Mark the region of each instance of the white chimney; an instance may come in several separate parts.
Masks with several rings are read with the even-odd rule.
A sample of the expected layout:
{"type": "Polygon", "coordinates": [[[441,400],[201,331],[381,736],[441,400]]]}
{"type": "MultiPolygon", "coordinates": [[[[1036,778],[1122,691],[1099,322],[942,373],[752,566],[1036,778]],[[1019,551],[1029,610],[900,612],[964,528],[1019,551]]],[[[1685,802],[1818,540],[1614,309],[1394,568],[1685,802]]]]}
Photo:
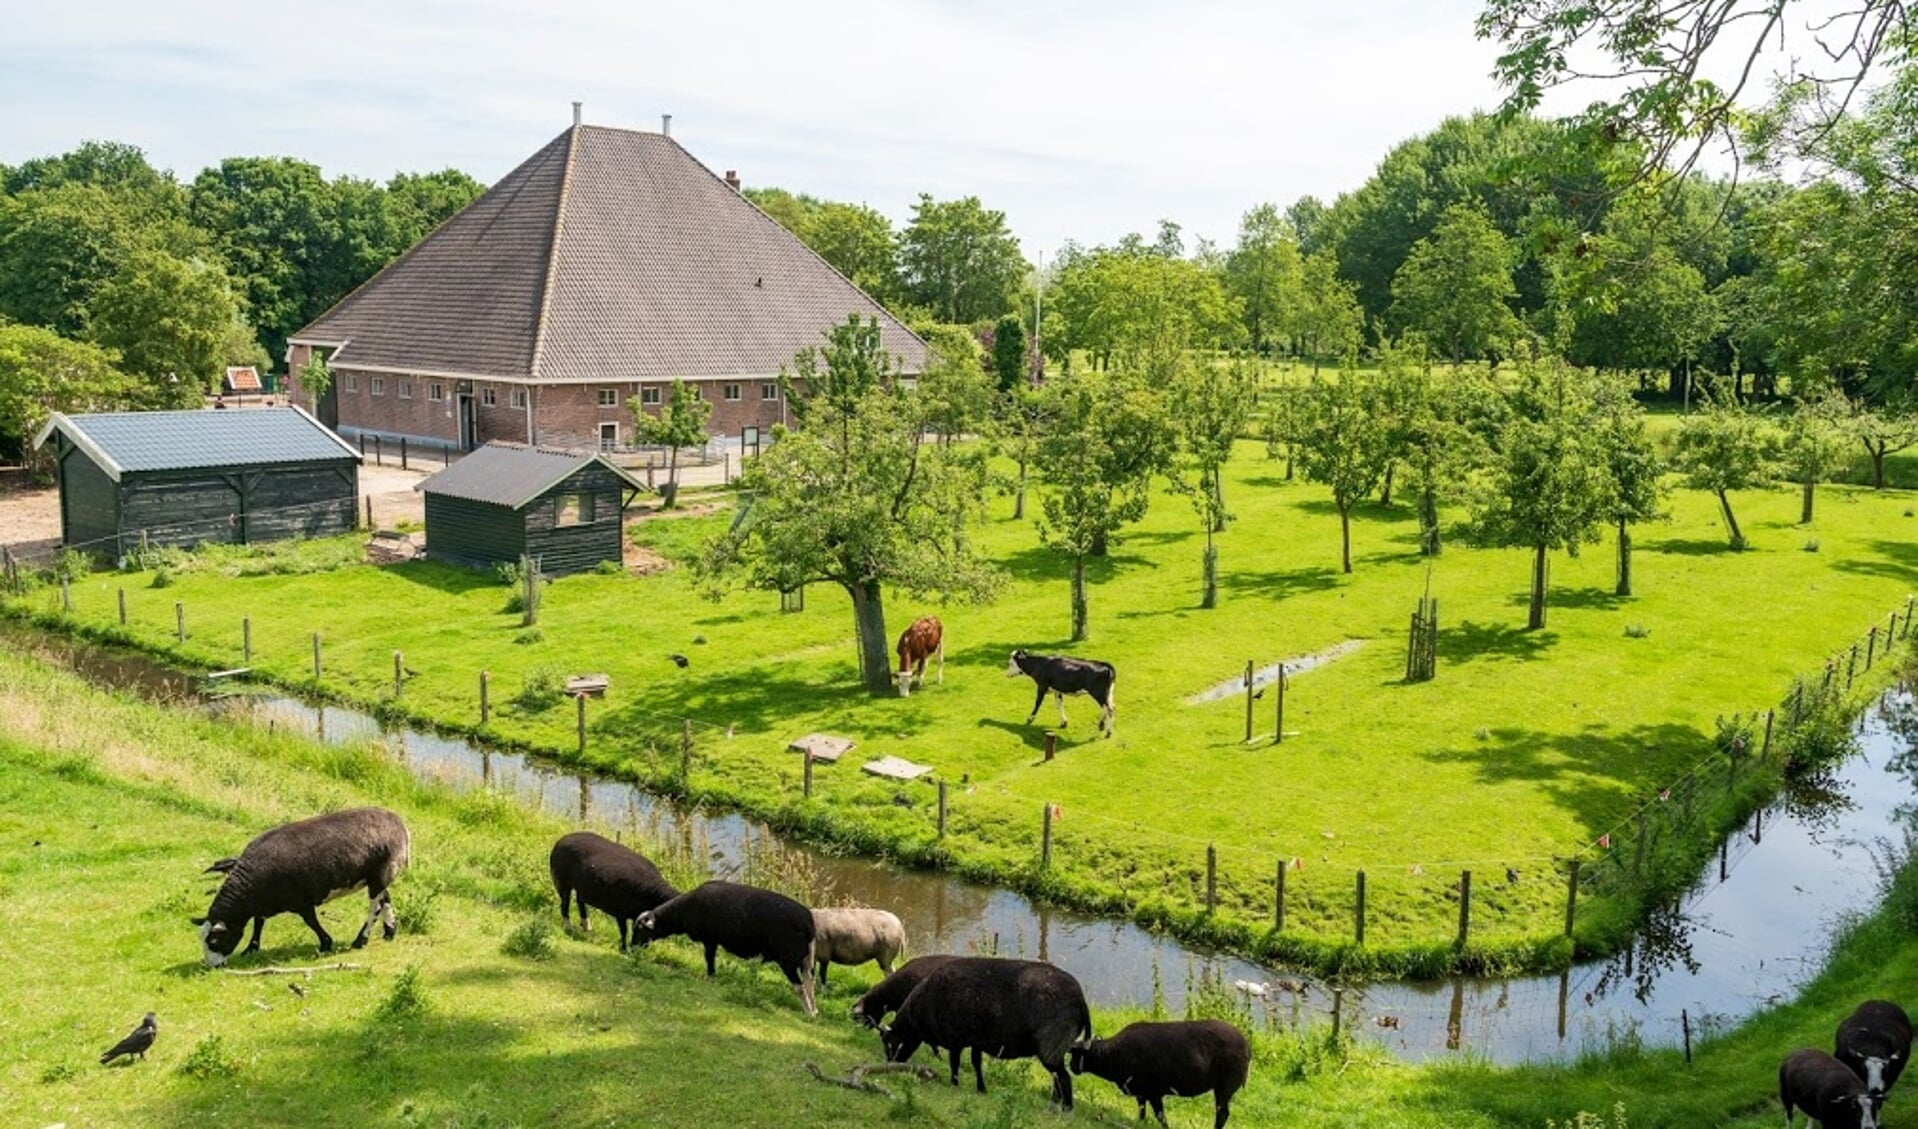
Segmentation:
{"type": "Polygon", "coordinates": [[[671,130],[672,114],[664,112],[661,116],[661,132],[664,136],[671,137],[671,130]]]}
{"type": "Polygon", "coordinates": [[[572,101],[572,124],[576,128],[582,125],[582,109],[583,103],[580,101],[572,101]]]}

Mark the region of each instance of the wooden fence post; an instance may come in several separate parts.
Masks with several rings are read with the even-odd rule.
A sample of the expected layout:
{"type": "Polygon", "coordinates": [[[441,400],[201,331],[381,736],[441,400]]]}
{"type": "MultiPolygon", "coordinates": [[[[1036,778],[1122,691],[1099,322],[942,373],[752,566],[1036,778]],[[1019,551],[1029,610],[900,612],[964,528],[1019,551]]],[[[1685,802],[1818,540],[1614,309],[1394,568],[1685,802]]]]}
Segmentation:
{"type": "Polygon", "coordinates": [[[1285,901],[1287,861],[1282,857],[1278,860],[1275,881],[1275,904],[1274,927],[1275,932],[1283,932],[1285,920],[1285,901]]]}
{"type": "Polygon", "coordinates": [[[1688,1066],[1692,1063],[1692,1033],[1687,1009],[1681,1009],[1681,1025],[1683,1041],[1683,1048],[1685,1061],[1688,1066]]]}
{"type": "Polygon", "coordinates": [[[1569,869],[1565,921],[1565,935],[1571,938],[1574,934],[1577,899],[1581,864],[1579,859],[1573,858],[1570,862],[1569,869]]]}
{"type": "Polygon", "coordinates": [[[1215,912],[1217,903],[1216,892],[1216,875],[1217,861],[1215,845],[1208,844],[1206,855],[1206,911],[1209,915],[1215,912]]]}
{"type": "Polygon", "coordinates": [[[681,750],[682,756],[681,775],[682,785],[690,791],[690,771],[693,749],[692,724],[689,718],[682,720],[682,735],[681,750]]]}
{"type": "Polygon", "coordinates": [[[1366,875],[1364,869],[1356,871],[1355,928],[1355,943],[1361,946],[1365,944],[1366,917],[1366,875]]]}
{"type": "Polygon", "coordinates": [[[814,774],[814,758],[812,750],[808,748],[804,753],[802,788],[802,798],[810,800],[812,793],[814,774]]]}
{"type": "Polygon", "coordinates": [[[1333,992],[1332,1029],[1332,1037],[1335,1042],[1340,1036],[1342,1028],[1342,1005],[1343,989],[1334,987],[1333,992]]]}
{"type": "Polygon", "coordinates": [[[187,640],[184,612],[184,606],[182,601],[176,601],[175,605],[176,617],[176,641],[182,644],[187,640]]]}
{"type": "Polygon", "coordinates": [[[489,687],[490,675],[488,671],[482,670],[479,675],[479,694],[480,726],[484,727],[488,724],[490,717],[489,687]]]}
{"type": "Polygon", "coordinates": [[[1049,730],[1044,734],[1044,744],[1043,759],[1047,762],[1053,760],[1056,750],[1057,733],[1049,730]]]}
{"type": "Polygon", "coordinates": [[[402,434],[399,438],[400,466],[403,470],[408,469],[408,443],[406,435],[402,434]]]}
{"type": "Polygon", "coordinates": [[[63,573],[60,578],[62,609],[64,613],[71,613],[72,609],[69,578],[63,573]]]}
{"type": "Polygon", "coordinates": [[[1855,642],[1850,649],[1847,668],[1847,673],[1845,686],[1848,692],[1852,687],[1856,668],[1858,653],[1858,648],[1855,642]]]}
{"type": "Polygon", "coordinates": [[[117,590],[118,614],[119,624],[124,627],[127,623],[127,608],[125,591],[124,587],[117,590]]]}
{"type": "Polygon", "coordinates": [[[1768,758],[1772,741],[1775,712],[1772,708],[1767,710],[1764,735],[1760,756],[1768,758]]]}
{"type": "Polygon", "coordinates": [[[1461,871],[1460,886],[1460,902],[1457,947],[1461,949],[1466,947],[1469,939],[1472,891],[1472,872],[1467,868],[1461,871]]]}
{"type": "Polygon", "coordinates": [[[937,783],[937,834],[940,839],[945,838],[947,827],[947,783],[942,780],[937,783]]]}
{"type": "Polygon", "coordinates": [[[582,754],[586,751],[587,743],[587,724],[586,693],[582,691],[576,695],[576,704],[577,751],[582,754]]]}
{"type": "Polygon", "coordinates": [[[1909,638],[1912,627],[1912,620],[1914,609],[1914,603],[1918,603],[1918,596],[1908,596],[1905,612],[1906,616],[1903,637],[1909,638]]]}
{"type": "Polygon", "coordinates": [[[251,666],[252,649],[250,615],[242,618],[242,635],[243,665],[251,666]]]}
{"type": "Polygon", "coordinates": [[[1049,869],[1052,835],[1053,806],[1050,802],[1043,804],[1042,813],[1042,833],[1040,866],[1042,870],[1049,869]]]}
{"type": "Polygon", "coordinates": [[[1870,629],[1868,635],[1865,669],[1869,671],[1874,663],[1877,646],[1878,627],[1875,623],[1870,629]]]}
{"type": "Polygon", "coordinates": [[[403,696],[403,658],[401,650],[394,650],[393,655],[393,690],[395,701],[403,696]]]}
{"type": "Polygon", "coordinates": [[[312,660],[313,676],[316,686],[321,679],[323,669],[322,664],[321,635],[315,631],[312,635],[312,660]]]}
{"type": "Polygon", "coordinates": [[[1253,732],[1254,690],[1254,677],[1255,669],[1253,660],[1247,660],[1244,678],[1245,698],[1245,715],[1244,740],[1247,744],[1252,740],[1253,732]]]}
{"type": "Polygon", "coordinates": [[[1281,661],[1276,678],[1276,697],[1277,695],[1274,745],[1282,742],[1285,706],[1285,698],[1288,679],[1285,665],[1281,661]]]}

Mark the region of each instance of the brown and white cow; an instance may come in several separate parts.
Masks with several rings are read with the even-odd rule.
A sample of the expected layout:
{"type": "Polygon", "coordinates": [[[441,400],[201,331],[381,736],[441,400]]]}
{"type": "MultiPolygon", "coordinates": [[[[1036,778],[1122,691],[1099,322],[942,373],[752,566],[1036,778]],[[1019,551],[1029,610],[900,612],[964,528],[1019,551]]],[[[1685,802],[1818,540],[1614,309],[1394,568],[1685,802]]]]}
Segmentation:
{"type": "Polygon", "coordinates": [[[928,659],[937,658],[937,681],[943,684],[943,631],[941,621],[932,615],[915,620],[899,638],[897,646],[899,665],[897,680],[900,697],[909,696],[912,682],[915,676],[923,687],[925,669],[928,659]]]}

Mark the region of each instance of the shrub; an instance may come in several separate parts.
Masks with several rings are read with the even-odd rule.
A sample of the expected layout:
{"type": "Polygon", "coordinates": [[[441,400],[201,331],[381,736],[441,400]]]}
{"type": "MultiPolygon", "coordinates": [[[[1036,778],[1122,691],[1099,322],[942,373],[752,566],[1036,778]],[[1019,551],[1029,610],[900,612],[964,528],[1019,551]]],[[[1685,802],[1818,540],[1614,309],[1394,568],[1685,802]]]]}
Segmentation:
{"type": "Polygon", "coordinates": [[[190,1050],[178,1069],[180,1074],[203,1081],[232,1076],[239,1072],[240,1062],[225,1046],[221,1035],[213,1034],[203,1038],[190,1050]]]}
{"type": "Polygon", "coordinates": [[[1624,634],[1626,638],[1640,639],[1649,637],[1651,633],[1649,628],[1641,624],[1628,624],[1624,629],[1624,634]]]}
{"type": "Polygon", "coordinates": [[[409,881],[404,899],[395,906],[399,930],[410,936],[430,933],[435,920],[436,902],[444,890],[444,884],[436,878],[409,881]]]}
{"type": "Polygon", "coordinates": [[[622,574],[624,568],[618,561],[604,560],[595,565],[594,572],[599,575],[606,576],[616,576],[622,574]]]}
{"type": "Polygon", "coordinates": [[[551,921],[544,915],[527,918],[508,933],[501,946],[501,952],[506,956],[538,961],[550,959],[554,955],[551,921]]]}
{"type": "Polygon", "coordinates": [[[514,700],[515,704],[524,711],[539,712],[554,707],[564,696],[564,678],[558,670],[549,666],[541,666],[528,671],[523,677],[521,690],[514,700]]]}
{"type": "Polygon", "coordinates": [[[1797,775],[1841,761],[1855,751],[1856,739],[1851,712],[1846,706],[1842,692],[1835,687],[1821,684],[1815,689],[1808,684],[1804,690],[1797,724],[1790,726],[1783,737],[1784,761],[1788,775],[1797,775]]]}
{"type": "Polygon", "coordinates": [[[416,965],[407,968],[397,977],[385,997],[375,1009],[373,1017],[378,1026],[389,1027],[399,1025],[422,1016],[427,1011],[428,1003],[421,981],[419,969],[416,965]]]}
{"type": "Polygon", "coordinates": [[[518,561],[503,561],[495,564],[494,572],[500,583],[509,588],[518,589],[523,580],[523,573],[518,561]]]}
{"type": "Polygon", "coordinates": [[[1811,553],[1817,553],[1820,548],[1820,541],[1816,538],[1807,538],[1803,546],[1803,551],[1811,553]]]}
{"type": "Polygon", "coordinates": [[[63,1062],[51,1064],[44,1068],[39,1076],[39,1081],[44,1085],[51,1085],[72,1079],[78,1075],[78,1070],[70,1063],[63,1062]]]}
{"type": "MultiPolygon", "coordinates": [[[[531,628],[520,632],[514,636],[513,643],[520,645],[528,645],[542,642],[544,638],[542,630],[538,628],[531,628]]],[[[515,607],[508,610],[520,610],[515,607]]]]}
{"type": "Polygon", "coordinates": [[[172,571],[164,566],[153,570],[150,586],[157,589],[169,588],[174,582],[174,577],[172,571]]]}

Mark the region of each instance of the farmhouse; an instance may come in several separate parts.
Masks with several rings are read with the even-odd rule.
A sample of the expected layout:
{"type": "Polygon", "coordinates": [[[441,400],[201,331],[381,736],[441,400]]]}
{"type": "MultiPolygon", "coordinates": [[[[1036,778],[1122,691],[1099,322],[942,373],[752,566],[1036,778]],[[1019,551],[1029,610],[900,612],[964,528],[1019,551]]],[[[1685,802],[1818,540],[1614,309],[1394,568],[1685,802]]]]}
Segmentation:
{"type": "Polygon", "coordinates": [[[63,545],[117,561],[144,545],[190,546],[202,543],[246,543],[339,533],[355,528],[359,454],[311,415],[295,407],[238,411],[186,410],[65,415],[56,411],[35,438],[35,448],[51,446],[58,481],[63,545]]]}
{"type": "Polygon", "coordinates": [[[738,437],[746,427],[766,428],[788,418],[776,374],[800,350],[854,313],[880,319],[884,343],[910,375],[923,369],[926,344],[739,192],[736,176],[717,177],[666,134],[582,125],[574,125],[290,340],[287,361],[294,378],[318,351],[332,374],[317,413],[347,436],[401,436],[468,450],[498,438],[543,447],[610,449],[633,444],[632,399],[658,411],[674,379],[686,381],[711,403],[710,431],[738,437]]]}
{"type": "Polygon", "coordinates": [[[424,494],[427,555],[461,564],[487,564],[517,560],[523,555],[540,558],[542,572],[555,576],[588,570],[603,561],[622,561],[622,510],[645,487],[598,452],[558,451],[491,442],[416,486],[424,494]]]}

